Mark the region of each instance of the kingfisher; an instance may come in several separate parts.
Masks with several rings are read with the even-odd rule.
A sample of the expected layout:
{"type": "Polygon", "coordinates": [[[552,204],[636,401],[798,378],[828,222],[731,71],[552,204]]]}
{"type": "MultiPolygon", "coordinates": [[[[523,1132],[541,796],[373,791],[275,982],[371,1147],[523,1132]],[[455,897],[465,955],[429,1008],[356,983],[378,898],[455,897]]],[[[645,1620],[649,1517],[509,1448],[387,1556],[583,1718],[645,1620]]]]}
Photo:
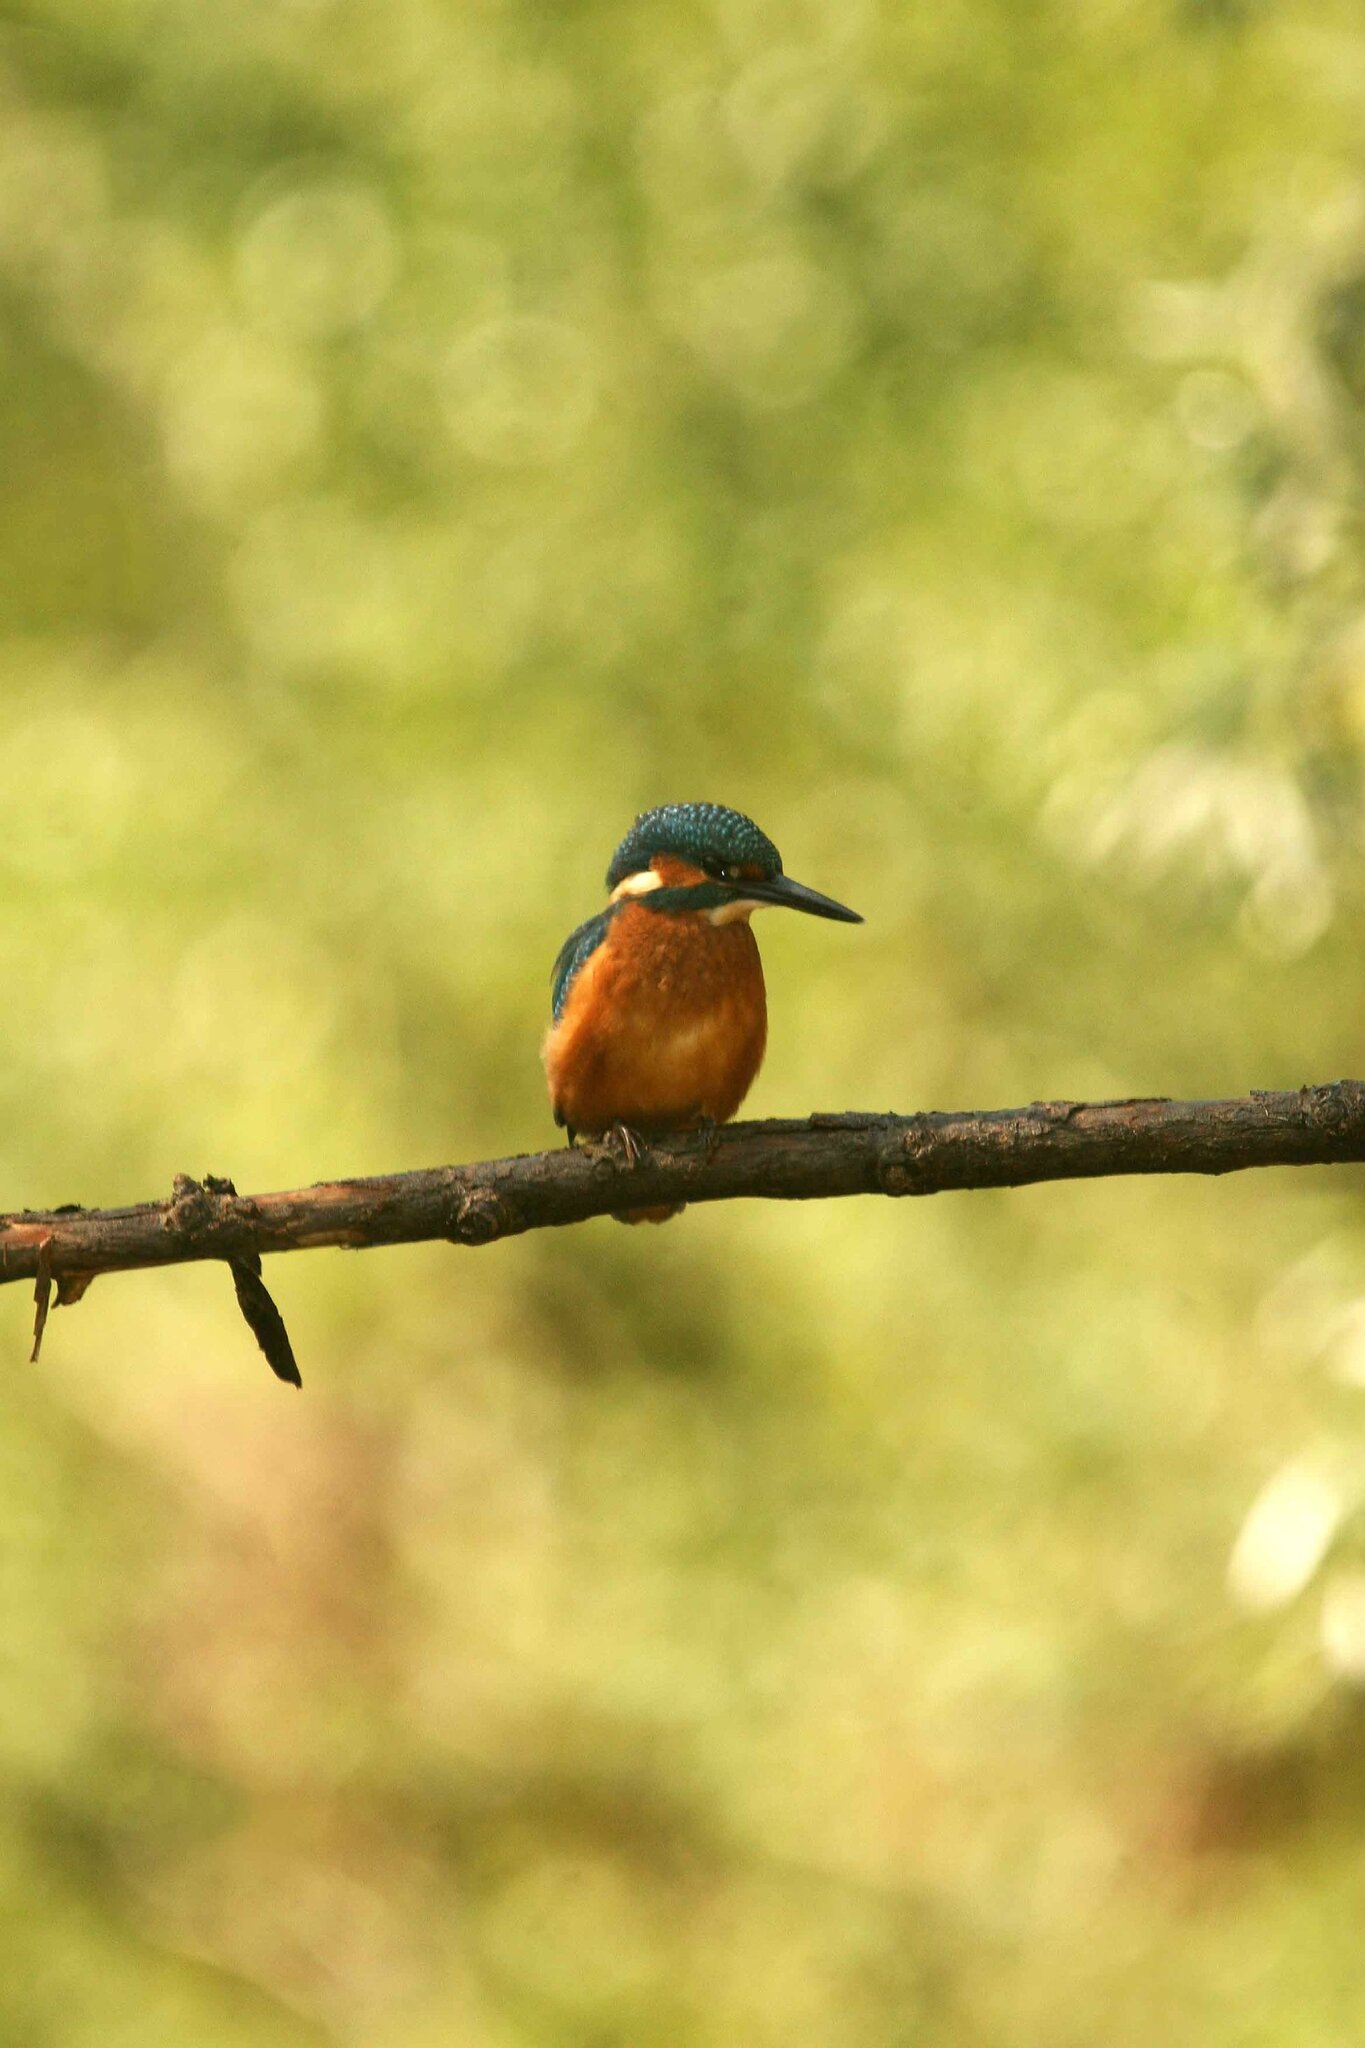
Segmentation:
{"type": "MultiPolygon", "coordinates": [[[[864,921],[857,912],[785,876],[779,850],[751,819],[735,810],[711,803],[674,803],[643,812],[614,852],[606,874],[607,905],[570,934],[557,956],[552,975],[552,1021],[542,1049],[554,1119],[570,1139],[620,1132],[629,1159],[648,1134],[713,1127],[735,1116],[761,1066],[767,1035],[765,983],[750,919],[756,909],[776,905],[851,924],[864,921]]],[[[659,1223],[680,1212],[682,1204],[619,1213],[617,1221],[659,1223]]]]}

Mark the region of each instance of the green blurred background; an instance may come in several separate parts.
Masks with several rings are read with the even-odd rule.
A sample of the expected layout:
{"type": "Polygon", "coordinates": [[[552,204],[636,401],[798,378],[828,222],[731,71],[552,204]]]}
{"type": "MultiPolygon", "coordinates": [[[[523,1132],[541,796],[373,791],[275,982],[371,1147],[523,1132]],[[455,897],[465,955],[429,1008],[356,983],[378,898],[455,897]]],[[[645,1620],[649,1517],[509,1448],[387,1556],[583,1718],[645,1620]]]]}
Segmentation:
{"type": "MultiPolygon", "coordinates": [[[[553,1139],[537,1057],[551,961],[637,808],[697,796],[751,810],[801,877],[864,911],[863,931],[765,919],[772,1048],[751,1112],[993,1106],[1049,1095],[1234,1093],[1360,1073],[1365,992],[1365,21],[1353,0],[882,0],[0,0],[0,1207],[145,1199],[208,1169],[248,1190],[537,1148],[553,1139]]],[[[1365,1224],[1356,1172],[695,1211],[660,1233],[597,1223],[476,1252],[433,1246],[272,1266],[306,1376],[301,1398],[271,1382],[217,1270],[103,1280],[27,1371],[28,1290],[0,1294],[8,1376],[0,1441],[0,2039],[30,2048],[751,2048],[1335,2047],[1365,2031],[1365,1224]]]]}

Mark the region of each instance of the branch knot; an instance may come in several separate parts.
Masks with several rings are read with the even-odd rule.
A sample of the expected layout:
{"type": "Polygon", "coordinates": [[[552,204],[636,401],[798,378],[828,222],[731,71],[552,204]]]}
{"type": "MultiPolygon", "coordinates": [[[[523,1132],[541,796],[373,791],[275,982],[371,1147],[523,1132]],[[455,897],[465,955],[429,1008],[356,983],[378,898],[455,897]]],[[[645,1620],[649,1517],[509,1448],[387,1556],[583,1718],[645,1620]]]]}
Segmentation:
{"type": "Polygon", "coordinates": [[[920,1171],[931,1150],[932,1134],[928,1119],[921,1114],[906,1120],[904,1127],[878,1154],[876,1170],[877,1186],[886,1194],[896,1196],[915,1192],[920,1178],[920,1171]]]}
{"type": "Polygon", "coordinates": [[[475,1188],[464,1192],[452,1203],[448,1219],[448,1236],[452,1241],[478,1247],[491,1242],[507,1232],[510,1220],[504,1205],[492,1191],[485,1188],[475,1188]]]}
{"type": "Polygon", "coordinates": [[[1343,1081],[1333,1084],[1323,1084],[1311,1087],[1303,1091],[1310,1120],[1316,1127],[1328,1131],[1336,1131],[1360,1116],[1362,1109],[1362,1092],[1357,1083],[1343,1081]]]}
{"type": "Polygon", "coordinates": [[[191,1176],[178,1172],[173,1178],[173,1198],[161,1218],[162,1228],[175,1235],[189,1235],[204,1225],[213,1214],[213,1200],[206,1188],[191,1176]]]}

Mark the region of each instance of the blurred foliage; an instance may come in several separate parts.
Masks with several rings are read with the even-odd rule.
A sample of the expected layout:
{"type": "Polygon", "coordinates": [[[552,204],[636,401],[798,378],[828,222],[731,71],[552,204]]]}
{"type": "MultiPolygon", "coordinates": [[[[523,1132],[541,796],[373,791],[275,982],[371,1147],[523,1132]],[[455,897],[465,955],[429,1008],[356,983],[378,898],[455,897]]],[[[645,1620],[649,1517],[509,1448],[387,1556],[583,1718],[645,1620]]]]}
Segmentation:
{"type": "MultiPolygon", "coordinates": [[[[799,0],[0,0],[0,1207],[151,1197],[180,1169],[231,1173],[243,1189],[532,1148],[552,1139],[537,1062],[550,962],[638,807],[703,796],[752,810],[801,876],[868,914],[860,933],[765,920],[773,1040],[752,1111],[994,1105],[1059,1094],[1228,1093],[1359,1073],[1365,996],[1365,25],[1349,0],[964,0],[952,8],[799,0]]],[[[1355,1174],[694,1212],[659,1234],[595,1225],[494,1248],[296,1258],[273,1272],[306,1374],[300,1399],[273,1385],[214,1270],[111,1279],[51,1325],[42,1367],[11,1381],[0,1451],[0,2038],[22,2045],[421,2048],[1335,2046],[1358,2031],[1365,1710],[1365,1237],[1355,1174]]],[[[4,1295],[5,1345],[23,1357],[28,1307],[4,1295]]]]}

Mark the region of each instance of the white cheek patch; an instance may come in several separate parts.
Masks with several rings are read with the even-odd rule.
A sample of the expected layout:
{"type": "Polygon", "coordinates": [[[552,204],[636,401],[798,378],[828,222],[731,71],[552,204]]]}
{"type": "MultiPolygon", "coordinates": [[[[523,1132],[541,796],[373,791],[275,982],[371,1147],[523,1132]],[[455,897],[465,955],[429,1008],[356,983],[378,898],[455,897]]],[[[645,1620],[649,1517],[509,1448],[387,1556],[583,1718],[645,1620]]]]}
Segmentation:
{"type": "Polygon", "coordinates": [[[625,898],[645,895],[663,886],[663,877],[652,869],[646,869],[625,877],[612,892],[609,901],[614,903],[625,898]]]}
{"type": "Polygon", "coordinates": [[[723,925],[743,919],[747,920],[754,911],[765,906],[761,902],[747,899],[736,899],[704,913],[707,920],[714,925],[723,925]]]}

